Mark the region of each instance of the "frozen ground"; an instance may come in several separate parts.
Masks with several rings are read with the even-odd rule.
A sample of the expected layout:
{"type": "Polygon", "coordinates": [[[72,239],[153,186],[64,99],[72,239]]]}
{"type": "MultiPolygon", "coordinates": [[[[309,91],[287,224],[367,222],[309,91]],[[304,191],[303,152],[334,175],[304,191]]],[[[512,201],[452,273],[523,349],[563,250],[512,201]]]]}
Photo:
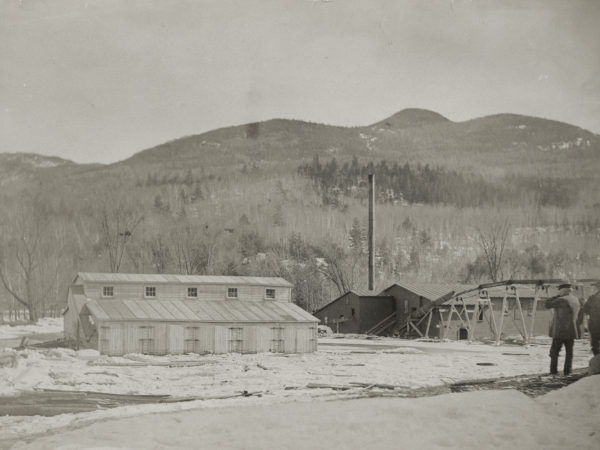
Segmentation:
{"type": "MultiPolygon", "coordinates": [[[[319,351],[313,354],[299,355],[262,354],[153,356],[134,354],[123,357],[106,357],[89,350],[75,352],[67,349],[29,349],[17,352],[18,367],[0,369],[0,395],[16,395],[20,390],[45,389],[79,390],[126,394],[162,394],[205,399],[182,403],[130,406],[79,414],[64,414],[52,417],[0,417],[0,440],[39,436],[47,432],[56,432],[55,441],[33,440],[30,448],[161,448],[161,439],[175,439],[175,448],[285,448],[328,447],[340,441],[340,448],[361,448],[371,438],[377,447],[389,447],[396,438],[407,444],[430,443],[424,448],[469,448],[470,436],[477,435],[481,446],[487,447],[485,439],[498,448],[555,448],[596,448],[600,434],[599,377],[589,377],[569,387],[534,400],[514,391],[475,392],[420,399],[389,399],[337,400],[344,394],[331,389],[309,389],[308,384],[349,385],[353,383],[384,384],[407,388],[415,388],[465,380],[548,372],[549,339],[527,347],[510,345],[494,346],[480,343],[350,339],[319,339],[319,351]],[[139,437],[140,441],[110,440],[107,431],[139,437]],[[215,399],[211,398],[238,394],[243,391],[260,392],[261,396],[215,399]],[[60,440],[63,434],[76,434],[75,440],[60,440]],[[595,389],[594,395],[585,395],[578,390],[595,389]],[[559,437],[564,435],[578,443],[573,445],[559,437]],[[482,427],[490,433],[488,437],[480,436],[482,427]],[[186,424],[195,432],[183,433],[186,424]],[[561,405],[552,408],[554,400],[561,405]]],[[[587,367],[590,355],[587,343],[578,341],[575,350],[574,368],[587,367]]],[[[48,328],[41,327],[40,333],[50,333],[48,328]]]]}
{"type": "Polygon", "coordinates": [[[58,433],[15,445],[14,450],[35,449],[77,450],[82,449],[157,449],[166,448],[189,449],[357,449],[407,448],[479,450],[484,449],[578,449],[600,449],[600,424],[598,406],[600,402],[600,376],[592,376],[545,396],[532,399],[516,391],[482,391],[414,399],[370,399],[323,402],[298,402],[266,405],[258,403],[243,406],[206,408],[99,421],[80,427],[64,429],[58,433]]]}

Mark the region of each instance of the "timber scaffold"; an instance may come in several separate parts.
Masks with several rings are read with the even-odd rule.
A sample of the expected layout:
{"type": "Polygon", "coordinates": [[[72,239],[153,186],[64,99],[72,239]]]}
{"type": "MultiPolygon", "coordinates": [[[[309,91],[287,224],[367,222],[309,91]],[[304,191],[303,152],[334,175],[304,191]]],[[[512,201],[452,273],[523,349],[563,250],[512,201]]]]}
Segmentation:
{"type": "MultiPolygon", "coordinates": [[[[442,326],[442,332],[440,337],[443,341],[448,338],[447,333],[453,319],[458,319],[464,329],[467,330],[469,343],[473,341],[480,317],[485,317],[495,343],[499,344],[509,316],[515,325],[526,345],[532,341],[537,307],[540,300],[547,298],[548,289],[552,286],[556,286],[565,283],[565,279],[523,279],[515,280],[511,279],[497,282],[486,283],[458,292],[451,292],[433,301],[424,307],[414,316],[409,317],[399,332],[416,332],[420,338],[430,339],[430,328],[434,314],[439,314],[439,322],[442,326]],[[524,286],[535,287],[531,312],[527,318],[523,311],[519,288],[524,286]],[[502,300],[501,308],[495,314],[489,294],[489,289],[503,286],[506,287],[502,300]],[[507,314],[508,310],[509,299],[514,299],[513,306],[516,310],[515,314],[507,314]],[[421,331],[423,322],[426,324],[425,332],[421,331]],[[483,311],[490,311],[487,315],[483,316],[483,311]],[[476,291],[480,295],[471,297],[476,291]]],[[[590,286],[598,282],[598,279],[582,279],[571,283],[577,286],[590,286]]]]}

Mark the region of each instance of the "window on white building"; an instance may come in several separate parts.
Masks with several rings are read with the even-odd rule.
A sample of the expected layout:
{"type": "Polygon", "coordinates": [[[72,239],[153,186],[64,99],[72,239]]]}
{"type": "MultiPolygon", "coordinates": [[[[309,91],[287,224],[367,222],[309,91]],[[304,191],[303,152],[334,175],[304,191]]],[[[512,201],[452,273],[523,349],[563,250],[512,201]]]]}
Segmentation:
{"type": "Polygon", "coordinates": [[[156,297],[156,287],[152,286],[146,286],[145,289],[145,297],[156,297]]]}
{"type": "Polygon", "coordinates": [[[103,286],[102,289],[102,296],[105,297],[113,297],[114,295],[114,287],[112,286],[103,286]]]}

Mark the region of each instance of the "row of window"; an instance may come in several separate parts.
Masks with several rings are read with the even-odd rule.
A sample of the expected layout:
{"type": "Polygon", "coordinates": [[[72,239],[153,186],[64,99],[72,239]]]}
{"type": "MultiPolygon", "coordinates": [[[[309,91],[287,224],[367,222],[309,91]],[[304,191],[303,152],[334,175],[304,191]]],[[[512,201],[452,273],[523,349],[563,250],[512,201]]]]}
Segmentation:
{"type": "MultiPolygon", "coordinates": [[[[114,297],[114,286],[102,286],[102,297],[114,297]]],[[[146,286],[144,289],[144,293],[145,297],[156,297],[156,286],[146,286]]],[[[187,298],[198,298],[198,287],[187,287],[187,298]]],[[[227,298],[238,298],[238,288],[234,287],[227,287],[227,298]]],[[[276,299],[276,294],[275,289],[271,288],[266,288],[265,293],[265,299],[276,299]]]]}

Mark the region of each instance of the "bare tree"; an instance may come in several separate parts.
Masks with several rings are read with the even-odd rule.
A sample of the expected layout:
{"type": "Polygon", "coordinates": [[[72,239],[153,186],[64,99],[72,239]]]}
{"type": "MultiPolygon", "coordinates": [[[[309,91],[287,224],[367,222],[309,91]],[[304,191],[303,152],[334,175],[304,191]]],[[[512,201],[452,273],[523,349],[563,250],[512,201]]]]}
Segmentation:
{"type": "Polygon", "coordinates": [[[478,235],[478,243],[485,257],[490,278],[494,283],[503,277],[502,266],[505,255],[507,241],[510,228],[508,221],[499,223],[495,223],[486,229],[476,228],[478,235]]]}
{"type": "Polygon", "coordinates": [[[155,239],[153,239],[149,246],[151,253],[151,261],[153,267],[157,273],[165,273],[169,264],[172,259],[170,250],[165,239],[162,234],[158,234],[155,239]]]}
{"type": "Polygon", "coordinates": [[[343,248],[336,244],[329,243],[322,247],[323,260],[317,260],[318,268],[323,277],[335,285],[340,295],[345,293],[356,286],[360,273],[360,267],[358,258],[347,255],[343,248]]]}
{"type": "Polygon", "coordinates": [[[17,302],[27,309],[29,313],[29,320],[35,322],[45,311],[48,301],[52,294],[57,294],[60,283],[59,274],[64,247],[64,237],[47,216],[38,198],[31,198],[24,196],[22,202],[2,220],[0,242],[0,280],[4,288],[11,296],[17,302]]]}
{"type": "Polygon", "coordinates": [[[176,227],[172,230],[171,237],[173,252],[173,257],[180,273],[193,274],[205,273],[210,269],[213,264],[217,242],[218,235],[208,231],[207,225],[200,226],[183,220],[180,225],[176,227]]]}
{"type": "Polygon", "coordinates": [[[96,213],[97,220],[100,226],[100,237],[102,245],[107,252],[110,272],[116,273],[120,271],[126,249],[136,229],[145,217],[135,208],[124,203],[110,204],[104,203],[96,213]]]}

